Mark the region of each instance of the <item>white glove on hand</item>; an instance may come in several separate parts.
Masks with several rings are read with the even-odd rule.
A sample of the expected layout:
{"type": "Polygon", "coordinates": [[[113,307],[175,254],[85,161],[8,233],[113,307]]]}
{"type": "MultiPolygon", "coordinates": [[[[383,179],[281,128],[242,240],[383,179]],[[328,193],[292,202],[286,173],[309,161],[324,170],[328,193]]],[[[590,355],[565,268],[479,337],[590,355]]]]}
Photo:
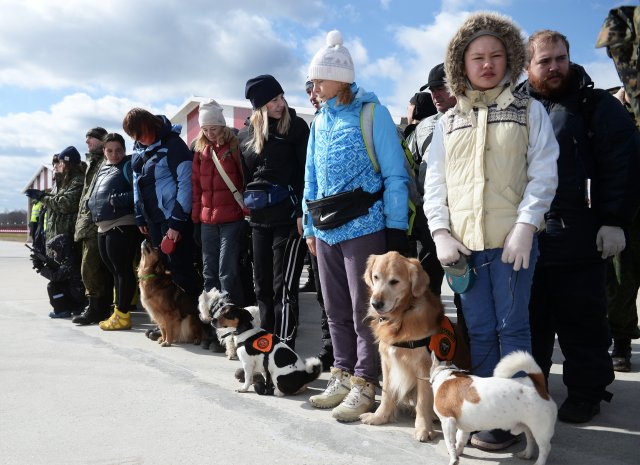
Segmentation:
{"type": "Polygon", "coordinates": [[[506,238],[503,249],[503,253],[501,259],[503,263],[513,263],[513,270],[518,272],[521,268],[528,269],[530,256],[534,234],[536,229],[533,225],[526,223],[516,223],[506,238]]]}
{"type": "Polygon", "coordinates": [[[467,255],[473,253],[460,242],[451,236],[450,232],[445,229],[438,229],[433,234],[433,239],[436,246],[437,258],[443,266],[449,265],[458,261],[460,257],[460,253],[467,255]]]}
{"type": "Polygon", "coordinates": [[[625,237],[622,228],[613,226],[608,226],[602,225],[598,231],[596,239],[597,250],[602,253],[602,258],[604,259],[617,254],[624,250],[626,243],[625,237]]]}

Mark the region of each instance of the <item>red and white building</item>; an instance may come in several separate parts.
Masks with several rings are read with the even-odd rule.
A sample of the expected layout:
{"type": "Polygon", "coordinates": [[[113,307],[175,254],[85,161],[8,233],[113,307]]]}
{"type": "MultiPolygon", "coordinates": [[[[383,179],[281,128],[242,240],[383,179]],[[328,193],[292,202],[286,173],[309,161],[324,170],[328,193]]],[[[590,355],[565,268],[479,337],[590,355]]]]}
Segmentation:
{"type": "MultiPolygon", "coordinates": [[[[198,97],[194,96],[187,99],[174,116],[170,118],[172,123],[182,125],[182,131],[181,136],[188,145],[197,137],[200,127],[199,128],[198,117],[199,113],[198,108],[201,102],[209,99],[205,97],[198,97]]],[[[224,100],[216,100],[223,109],[223,113],[228,127],[239,129],[243,129],[246,119],[252,114],[252,109],[248,101],[224,100]]],[[[300,117],[310,124],[316,111],[312,107],[306,108],[292,107],[300,117]]]]}

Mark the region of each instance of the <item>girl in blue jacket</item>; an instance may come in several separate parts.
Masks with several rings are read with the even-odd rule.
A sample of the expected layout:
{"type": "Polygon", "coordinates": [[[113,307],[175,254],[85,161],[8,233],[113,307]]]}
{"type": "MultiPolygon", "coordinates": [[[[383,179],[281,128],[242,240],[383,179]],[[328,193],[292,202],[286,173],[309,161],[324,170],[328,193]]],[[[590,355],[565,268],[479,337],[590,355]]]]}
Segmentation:
{"type": "Polygon", "coordinates": [[[309,398],[313,406],[320,408],[333,408],[333,417],[342,422],[355,421],[374,405],[374,386],[378,381],[377,350],[371,330],[363,321],[367,312],[368,292],[362,277],[365,271],[367,258],[372,254],[381,254],[405,241],[408,224],[408,176],[405,171],[403,155],[395,125],[388,110],[380,104],[375,95],[358,88],[354,81],[353,63],[349,52],[342,44],[342,35],[337,31],[331,31],[327,37],[327,45],[314,56],[309,68],[309,77],[319,98],[324,102],[312,124],[307,152],[304,194],[304,235],[311,252],[318,257],[319,274],[322,288],[332,290],[324,295],[335,360],[328,385],[323,393],[309,398]],[[306,203],[326,198],[337,194],[358,199],[354,203],[366,207],[342,224],[326,224],[345,212],[342,207],[338,216],[329,211],[312,215],[306,203]],[[364,103],[374,103],[373,139],[380,170],[375,170],[367,152],[360,126],[360,115],[364,103]],[[357,194],[346,194],[359,189],[357,194]]]}

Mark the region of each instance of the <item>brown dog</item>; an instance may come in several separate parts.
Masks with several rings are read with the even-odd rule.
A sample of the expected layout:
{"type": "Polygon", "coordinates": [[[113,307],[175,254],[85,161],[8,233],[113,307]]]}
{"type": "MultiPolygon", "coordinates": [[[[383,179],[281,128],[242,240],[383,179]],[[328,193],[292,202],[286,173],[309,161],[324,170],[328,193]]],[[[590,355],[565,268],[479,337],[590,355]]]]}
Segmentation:
{"type": "Polygon", "coordinates": [[[369,315],[372,329],[378,341],[382,365],[383,379],[381,404],[374,413],[365,413],[359,417],[363,423],[373,425],[385,424],[393,420],[396,408],[400,403],[415,406],[416,419],[414,437],[421,442],[428,441],[433,434],[433,393],[429,380],[431,357],[428,350],[429,338],[438,332],[440,322],[444,315],[442,302],[428,290],[429,279],[418,260],[406,258],[396,252],[390,252],[384,255],[373,255],[369,257],[364,278],[371,292],[369,315]]]}
{"type": "Polygon", "coordinates": [[[162,335],[158,340],[162,347],[167,347],[174,343],[188,342],[199,345],[204,335],[203,323],[199,320],[197,306],[173,280],[169,271],[167,271],[157,248],[152,247],[146,239],[141,246],[141,258],[138,270],[138,276],[141,302],[153,321],[159,326],[162,335]]]}

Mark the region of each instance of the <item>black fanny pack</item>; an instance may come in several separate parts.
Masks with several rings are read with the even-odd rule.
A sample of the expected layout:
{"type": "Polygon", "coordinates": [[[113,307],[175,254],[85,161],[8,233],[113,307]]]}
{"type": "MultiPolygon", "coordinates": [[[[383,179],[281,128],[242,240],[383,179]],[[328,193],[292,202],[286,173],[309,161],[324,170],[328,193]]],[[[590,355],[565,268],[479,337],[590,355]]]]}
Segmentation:
{"type": "Polygon", "coordinates": [[[327,230],[337,228],[358,217],[368,214],[370,208],[376,201],[381,199],[383,195],[383,190],[373,193],[365,192],[361,187],[354,190],[325,197],[321,199],[313,201],[306,201],[307,208],[312,220],[314,227],[320,230],[327,230]]]}

